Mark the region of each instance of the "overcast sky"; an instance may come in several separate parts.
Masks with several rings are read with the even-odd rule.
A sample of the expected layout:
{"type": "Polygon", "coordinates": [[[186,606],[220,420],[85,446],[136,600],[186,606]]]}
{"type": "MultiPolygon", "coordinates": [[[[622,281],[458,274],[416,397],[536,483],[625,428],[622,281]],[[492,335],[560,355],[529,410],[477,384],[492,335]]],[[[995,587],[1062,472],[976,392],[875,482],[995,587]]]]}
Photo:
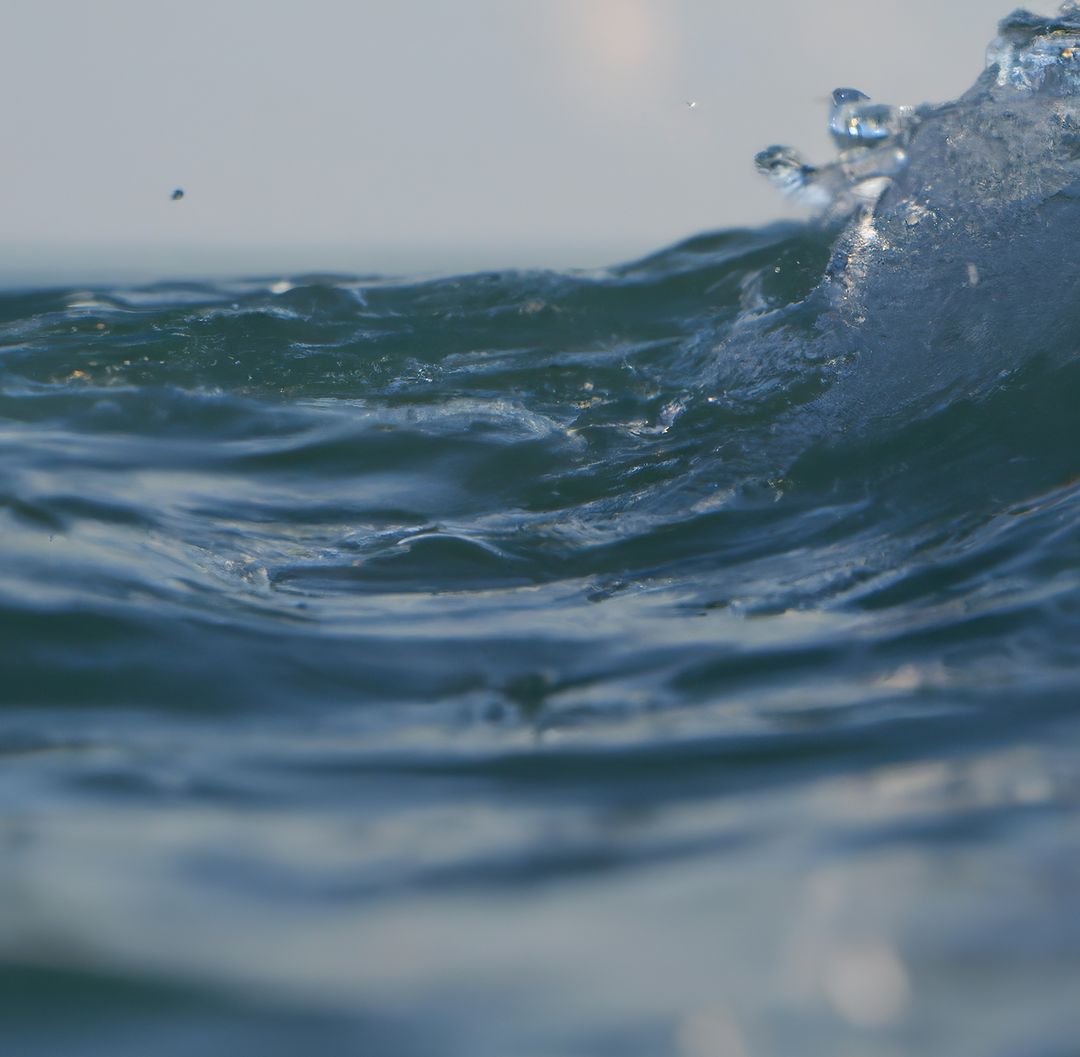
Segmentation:
{"type": "Polygon", "coordinates": [[[831,151],[824,130],[825,98],[836,85],[852,85],[888,102],[934,101],[954,96],[974,81],[1005,0],[491,0],[99,0],[4,0],[0,7],[0,131],[0,272],[6,280],[31,272],[74,273],[93,267],[145,274],[271,272],[310,268],[389,271],[530,265],[589,266],[635,255],[703,230],[775,219],[784,207],[753,171],[752,154],[772,142],[791,142],[821,160],[831,151]]]}

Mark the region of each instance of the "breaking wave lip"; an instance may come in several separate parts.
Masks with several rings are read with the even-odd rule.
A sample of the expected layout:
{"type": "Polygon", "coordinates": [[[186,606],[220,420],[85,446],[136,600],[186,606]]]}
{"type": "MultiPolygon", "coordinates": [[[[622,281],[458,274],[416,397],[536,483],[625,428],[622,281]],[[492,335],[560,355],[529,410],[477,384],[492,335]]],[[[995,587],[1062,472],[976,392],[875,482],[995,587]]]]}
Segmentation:
{"type": "MultiPolygon", "coordinates": [[[[987,54],[987,69],[966,94],[948,104],[890,108],[895,116],[884,139],[853,140],[833,163],[817,168],[806,164],[803,180],[832,188],[847,216],[819,291],[827,303],[819,318],[826,333],[813,342],[836,346],[835,360],[852,367],[836,374],[825,402],[838,427],[863,429],[887,415],[911,418],[954,400],[978,398],[1038,357],[1062,367],[1073,359],[1070,336],[1077,323],[1074,294],[1080,274],[1072,248],[1080,180],[1080,6],[1067,2],[1056,19],[1018,11],[1003,20],[987,54]],[[848,190],[874,172],[872,203],[859,205],[848,190]],[[889,165],[874,162],[888,150],[889,165]]],[[[880,131],[885,104],[849,102],[846,88],[834,108],[854,130],[870,110],[880,131]]],[[[796,151],[770,147],[766,169],[790,173],[796,151]]]]}

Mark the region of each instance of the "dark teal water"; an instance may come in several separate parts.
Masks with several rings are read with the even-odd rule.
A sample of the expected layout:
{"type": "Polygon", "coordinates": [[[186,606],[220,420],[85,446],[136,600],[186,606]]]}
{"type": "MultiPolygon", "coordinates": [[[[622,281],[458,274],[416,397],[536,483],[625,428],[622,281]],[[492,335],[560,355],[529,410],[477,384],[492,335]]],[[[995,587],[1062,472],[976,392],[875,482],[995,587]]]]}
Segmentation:
{"type": "Polygon", "coordinates": [[[836,232],[784,227],[702,237],[627,267],[591,275],[502,273],[418,282],[334,278],[7,293],[0,301],[0,805],[0,1020],[11,1054],[689,1055],[1075,1053],[1080,962],[1080,709],[1080,370],[1072,305],[1028,345],[970,335],[1002,302],[992,281],[965,290],[965,341],[932,335],[950,370],[913,376],[874,368],[887,349],[825,298],[836,232]]]}
{"type": "Polygon", "coordinates": [[[218,283],[7,291],[0,298],[0,1052],[18,1057],[338,1057],[1073,1057],[1080,1046],[1080,518],[1080,6],[1053,20],[1019,13],[1003,24],[986,72],[960,101],[904,115],[882,199],[843,221],[704,235],[630,265],[590,274],[508,272],[422,280],[304,276],[218,283]]]}

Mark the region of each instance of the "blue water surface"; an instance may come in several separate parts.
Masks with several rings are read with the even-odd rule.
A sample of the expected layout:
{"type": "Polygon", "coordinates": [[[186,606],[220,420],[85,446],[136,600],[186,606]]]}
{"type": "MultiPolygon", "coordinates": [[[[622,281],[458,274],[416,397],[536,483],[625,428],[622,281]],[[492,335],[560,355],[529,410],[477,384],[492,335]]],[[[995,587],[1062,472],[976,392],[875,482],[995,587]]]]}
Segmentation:
{"type": "Polygon", "coordinates": [[[1007,22],[989,70],[961,101],[921,111],[904,148],[910,159],[873,210],[832,221],[703,235],[635,263],[596,273],[496,273],[417,280],[323,276],[6,292],[0,300],[0,1022],[8,1053],[35,1056],[354,1054],[484,1057],[754,1057],[777,1054],[1063,1057],[1076,1052],[1080,976],[1080,275],[1076,92],[1069,66],[1055,66],[1075,29],[1063,18],[1007,22]]]}

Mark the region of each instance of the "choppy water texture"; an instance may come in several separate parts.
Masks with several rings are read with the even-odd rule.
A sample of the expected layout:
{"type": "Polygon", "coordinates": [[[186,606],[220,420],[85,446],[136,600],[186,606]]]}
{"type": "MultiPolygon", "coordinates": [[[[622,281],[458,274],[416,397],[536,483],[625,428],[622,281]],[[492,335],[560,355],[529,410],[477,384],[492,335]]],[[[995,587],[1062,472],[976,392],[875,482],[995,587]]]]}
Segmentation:
{"type": "Polygon", "coordinates": [[[838,228],[818,224],[710,234],[604,274],[497,273],[416,282],[336,277],[9,293],[0,297],[0,1017],[6,1046],[19,1055],[359,1054],[488,1057],[910,1055],[1063,1057],[1076,1052],[1080,982],[1080,299],[1078,118],[1071,65],[1030,56],[1069,51],[1070,13],[1059,22],[1015,17],[976,88],[955,104],[921,109],[900,172],[875,209],[838,228]]]}

